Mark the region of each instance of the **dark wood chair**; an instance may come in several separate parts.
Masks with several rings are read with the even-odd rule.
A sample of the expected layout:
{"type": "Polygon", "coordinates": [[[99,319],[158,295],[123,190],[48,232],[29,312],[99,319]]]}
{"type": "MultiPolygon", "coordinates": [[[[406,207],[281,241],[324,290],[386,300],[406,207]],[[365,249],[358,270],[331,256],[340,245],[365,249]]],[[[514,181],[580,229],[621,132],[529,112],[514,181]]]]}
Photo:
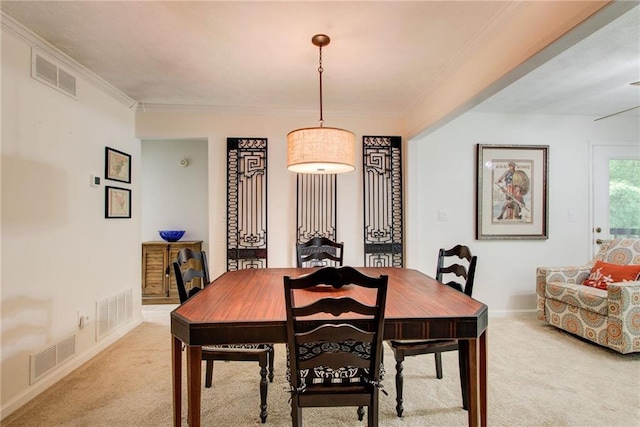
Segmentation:
{"type": "MultiPolygon", "coordinates": [[[[273,382],[274,374],[274,348],[272,344],[230,344],[228,345],[214,345],[202,347],[202,360],[206,362],[206,368],[205,387],[210,388],[212,384],[214,361],[241,361],[258,362],[260,369],[260,418],[262,423],[266,423],[267,413],[267,392],[268,388],[267,371],[269,382],[273,382]]],[[[190,286],[195,278],[201,278],[205,288],[210,283],[208,269],[206,252],[193,252],[190,248],[184,248],[178,252],[177,260],[173,264],[181,305],[203,288],[197,286],[190,286]]]]}
{"type": "Polygon", "coordinates": [[[174,269],[179,297],[181,304],[210,283],[210,278],[208,270],[208,263],[205,251],[194,251],[190,248],[182,248],[177,255],[178,270],[174,269]],[[195,285],[195,278],[200,278],[200,286],[195,285]],[[189,289],[186,288],[189,284],[189,289]]]}
{"type": "MultiPolygon", "coordinates": [[[[398,418],[403,415],[403,362],[405,357],[431,353],[435,354],[436,374],[438,379],[443,378],[441,352],[461,350],[458,353],[463,406],[466,411],[469,406],[469,392],[466,385],[466,377],[468,370],[464,353],[468,344],[466,341],[450,340],[393,340],[389,342],[393,351],[396,362],[396,409],[398,418]]],[[[445,277],[454,275],[456,279],[446,282],[445,284],[471,297],[473,287],[477,257],[472,255],[468,247],[457,244],[454,248],[448,250],[440,249],[438,259],[436,279],[444,284],[445,277]]]]}
{"type": "Polygon", "coordinates": [[[287,378],[291,387],[292,426],[302,426],[302,407],[324,407],[357,406],[359,419],[364,415],[363,406],[368,408],[368,426],[378,426],[378,399],[382,359],[382,339],[388,277],[383,275],[377,278],[367,276],[350,267],[326,267],[297,278],[284,277],[285,300],[287,316],[287,340],[288,362],[287,378]],[[349,322],[338,317],[346,313],[356,313],[359,320],[349,322]],[[343,290],[340,295],[329,297],[326,291],[330,287],[343,290]],[[319,315],[329,314],[334,317],[324,315],[321,320],[311,320],[319,315]]]}
{"type": "Polygon", "coordinates": [[[314,237],[307,241],[296,245],[297,262],[297,268],[306,267],[331,266],[335,267],[343,265],[343,242],[337,243],[325,237],[314,237]]]}

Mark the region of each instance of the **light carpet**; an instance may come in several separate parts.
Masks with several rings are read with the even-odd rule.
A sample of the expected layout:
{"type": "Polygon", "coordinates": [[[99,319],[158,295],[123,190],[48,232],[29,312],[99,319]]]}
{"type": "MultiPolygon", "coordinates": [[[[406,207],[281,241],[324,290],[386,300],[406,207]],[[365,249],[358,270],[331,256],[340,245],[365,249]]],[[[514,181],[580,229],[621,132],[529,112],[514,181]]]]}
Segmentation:
{"type": "MultiPolygon", "coordinates": [[[[640,354],[623,355],[581,340],[535,319],[533,315],[512,318],[490,318],[488,333],[488,420],[490,426],[640,426],[640,354]]],[[[169,315],[165,309],[147,316],[142,324],[104,351],[4,420],[1,426],[172,426],[172,401],[169,315]]],[[[385,343],[386,378],[383,385],[388,395],[380,394],[380,426],[467,426],[467,413],[462,409],[456,352],[443,353],[444,379],[436,379],[433,355],[410,357],[405,362],[405,413],[403,418],[395,417],[395,371],[392,352],[385,343]]],[[[217,362],[214,369],[214,386],[202,392],[202,426],[241,426],[260,425],[259,416],[258,365],[252,362],[217,362]]],[[[267,426],[287,426],[291,424],[285,370],[284,345],[276,345],[275,380],[269,384],[267,426]]],[[[313,408],[302,410],[305,426],[356,426],[367,424],[357,420],[355,408],[313,408]]],[[[186,387],[183,393],[183,425],[186,425],[186,387]]]]}

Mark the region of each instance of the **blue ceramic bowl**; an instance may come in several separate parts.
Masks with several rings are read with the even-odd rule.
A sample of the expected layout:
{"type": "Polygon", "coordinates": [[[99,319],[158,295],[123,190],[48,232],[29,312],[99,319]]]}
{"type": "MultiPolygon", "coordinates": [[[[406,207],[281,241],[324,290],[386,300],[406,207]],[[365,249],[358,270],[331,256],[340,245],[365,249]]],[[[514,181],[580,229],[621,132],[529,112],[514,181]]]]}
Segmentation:
{"type": "Polygon", "coordinates": [[[159,233],[160,237],[164,240],[170,242],[175,242],[182,238],[185,233],[185,230],[160,230],[159,233]]]}

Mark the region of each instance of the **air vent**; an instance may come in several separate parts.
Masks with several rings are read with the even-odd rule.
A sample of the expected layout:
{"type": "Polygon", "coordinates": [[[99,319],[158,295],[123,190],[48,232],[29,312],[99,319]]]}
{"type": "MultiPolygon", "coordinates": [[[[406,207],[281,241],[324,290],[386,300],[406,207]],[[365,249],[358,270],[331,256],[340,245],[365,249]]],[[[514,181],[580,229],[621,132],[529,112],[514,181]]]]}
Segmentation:
{"type": "Polygon", "coordinates": [[[46,58],[40,53],[34,49],[32,49],[32,58],[31,77],[61,92],[74,98],[76,98],[76,77],[56,65],[53,61],[46,58]]]}
{"type": "Polygon", "coordinates": [[[115,296],[101,300],[96,303],[96,340],[100,340],[127,320],[131,319],[133,315],[132,294],[132,290],[130,289],[115,296]]]}
{"type": "Polygon", "coordinates": [[[62,363],[76,354],[76,335],[74,334],[56,343],[51,345],[30,356],[30,384],[34,383],[53,370],[62,363]]]}
{"type": "Polygon", "coordinates": [[[76,96],[76,78],[62,69],[58,69],[58,86],[62,91],[71,95],[75,98],[76,96]]]}

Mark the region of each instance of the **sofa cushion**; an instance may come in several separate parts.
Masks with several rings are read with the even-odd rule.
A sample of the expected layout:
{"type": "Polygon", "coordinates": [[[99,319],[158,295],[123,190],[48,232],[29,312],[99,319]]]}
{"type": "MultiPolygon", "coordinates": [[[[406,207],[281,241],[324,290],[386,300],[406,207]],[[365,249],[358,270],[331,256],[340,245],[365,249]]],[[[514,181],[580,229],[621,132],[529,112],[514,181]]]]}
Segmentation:
{"type": "Polygon", "coordinates": [[[607,289],[609,283],[640,280],[640,265],[621,265],[608,263],[601,261],[597,261],[594,265],[588,278],[582,284],[600,289],[607,289]]]}
{"type": "Polygon", "coordinates": [[[552,282],[547,284],[545,292],[547,298],[563,302],[573,306],[604,315],[608,315],[608,300],[607,291],[593,287],[589,287],[578,284],[559,282],[552,282]]]}

